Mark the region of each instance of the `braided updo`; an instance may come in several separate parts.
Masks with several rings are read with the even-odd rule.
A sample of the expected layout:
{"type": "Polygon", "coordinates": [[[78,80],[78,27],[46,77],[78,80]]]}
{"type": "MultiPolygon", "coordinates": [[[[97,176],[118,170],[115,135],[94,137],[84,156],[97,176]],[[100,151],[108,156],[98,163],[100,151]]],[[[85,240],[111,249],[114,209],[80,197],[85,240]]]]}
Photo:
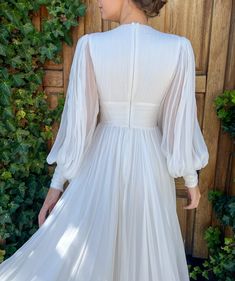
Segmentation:
{"type": "Polygon", "coordinates": [[[132,0],[136,5],[136,6],[140,9],[145,13],[147,17],[154,17],[159,15],[161,9],[167,2],[167,0],[164,1],[160,0],[132,0]]]}

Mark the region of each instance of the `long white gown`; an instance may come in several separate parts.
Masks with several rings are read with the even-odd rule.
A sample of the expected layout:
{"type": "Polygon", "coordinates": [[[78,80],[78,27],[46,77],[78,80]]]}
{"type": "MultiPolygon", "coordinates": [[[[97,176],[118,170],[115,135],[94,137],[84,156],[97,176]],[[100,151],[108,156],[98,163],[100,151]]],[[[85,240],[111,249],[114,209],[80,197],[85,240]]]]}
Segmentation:
{"type": "Polygon", "coordinates": [[[71,69],[66,99],[59,130],[52,148],[47,158],[48,164],[57,163],[50,187],[62,190],[66,179],[69,184],[45,222],[31,237],[26,243],[0,265],[0,281],[6,281],[188,281],[189,277],[181,231],[176,210],[176,195],[174,178],[183,176],[187,188],[194,187],[198,181],[197,171],[206,166],[209,158],[207,147],[198,123],[195,93],[195,62],[193,50],[190,41],[186,37],[161,32],[147,25],[133,22],[127,24],[123,24],[109,31],[86,34],[78,39],[71,69]]]}

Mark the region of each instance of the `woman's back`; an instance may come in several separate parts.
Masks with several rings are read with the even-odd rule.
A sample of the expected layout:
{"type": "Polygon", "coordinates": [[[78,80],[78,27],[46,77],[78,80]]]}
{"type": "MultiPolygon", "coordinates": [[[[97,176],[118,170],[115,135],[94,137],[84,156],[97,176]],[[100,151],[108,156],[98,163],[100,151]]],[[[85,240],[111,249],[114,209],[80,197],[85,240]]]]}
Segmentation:
{"type": "Polygon", "coordinates": [[[159,105],[176,68],[180,50],[180,36],[161,32],[147,25],[133,22],[129,24],[124,24],[109,31],[89,34],[90,40],[90,50],[94,68],[101,103],[107,102],[136,103],[142,103],[159,105]]]}

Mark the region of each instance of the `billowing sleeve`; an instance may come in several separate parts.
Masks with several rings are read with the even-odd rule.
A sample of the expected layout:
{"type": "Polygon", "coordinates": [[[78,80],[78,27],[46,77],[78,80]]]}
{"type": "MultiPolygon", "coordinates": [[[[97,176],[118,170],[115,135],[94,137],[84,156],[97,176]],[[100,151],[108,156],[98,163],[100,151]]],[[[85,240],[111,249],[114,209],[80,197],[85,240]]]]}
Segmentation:
{"type": "Polygon", "coordinates": [[[57,163],[51,182],[50,187],[63,191],[63,186],[67,179],[69,182],[73,179],[77,172],[85,152],[88,148],[91,142],[95,128],[97,124],[97,117],[99,109],[98,93],[94,71],[89,49],[89,34],[84,34],[77,42],[76,47],[70,71],[67,91],[59,128],[53,145],[46,159],[47,163],[50,164],[57,163]]]}
{"type": "Polygon", "coordinates": [[[209,158],[208,150],[197,119],[197,109],[195,93],[195,59],[193,49],[190,41],[186,37],[180,36],[180,53],[176,69],[172,79],[161,103],[159,112],[158,125],[162,133],[161,145],[161,149],[166,158],[168,170],[170,175],[175,178],[180,177],[184,177],[185,186],[189,188],[195,187],[198,183],[198,177],[197,170],[201,169],[207,165],[209,158]]]}

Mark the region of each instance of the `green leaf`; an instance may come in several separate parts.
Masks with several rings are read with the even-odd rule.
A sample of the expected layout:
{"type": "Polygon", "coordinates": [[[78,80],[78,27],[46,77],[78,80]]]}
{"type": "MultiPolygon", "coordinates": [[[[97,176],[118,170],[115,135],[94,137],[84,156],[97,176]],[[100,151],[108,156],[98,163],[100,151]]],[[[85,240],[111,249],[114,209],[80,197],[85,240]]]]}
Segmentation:
{"type": "Polygon", "coordinates": [[[11,86],[10,82],[6,81],[2,81],[4,82],[0,82],[0,93],[2,97],[2,95],[6,95],[10,96],[11,92],[11,86]]]}
{"type": "Polygon", "coordinates": [[[33,32],[34,30],[34,25],[33,27],[32,23],[28,22],[27,23],[23,25],[21,30],[26,37],[28,34],[33,32]]]}
{"type": "Polygon", "coordinates": [[[16,87],[17,87],[25,85],[24,76],[24,74],[22,73],[17,73],[19,74],[14,74],[12,77],[13,80],[16,87]]]}
{"type": "Polygon", "coordinates": [[[77,10],[76,13],[78,16],[84,16],[87,9],[86,5],[85,4],[81,4],[81,6],[80,4],[77,10]]]}
{"type": "Polygon", "coordinates": [[[5,46],[0,43],[0,55],[5,56],[7,55],[7,47],[5,46]]]}

